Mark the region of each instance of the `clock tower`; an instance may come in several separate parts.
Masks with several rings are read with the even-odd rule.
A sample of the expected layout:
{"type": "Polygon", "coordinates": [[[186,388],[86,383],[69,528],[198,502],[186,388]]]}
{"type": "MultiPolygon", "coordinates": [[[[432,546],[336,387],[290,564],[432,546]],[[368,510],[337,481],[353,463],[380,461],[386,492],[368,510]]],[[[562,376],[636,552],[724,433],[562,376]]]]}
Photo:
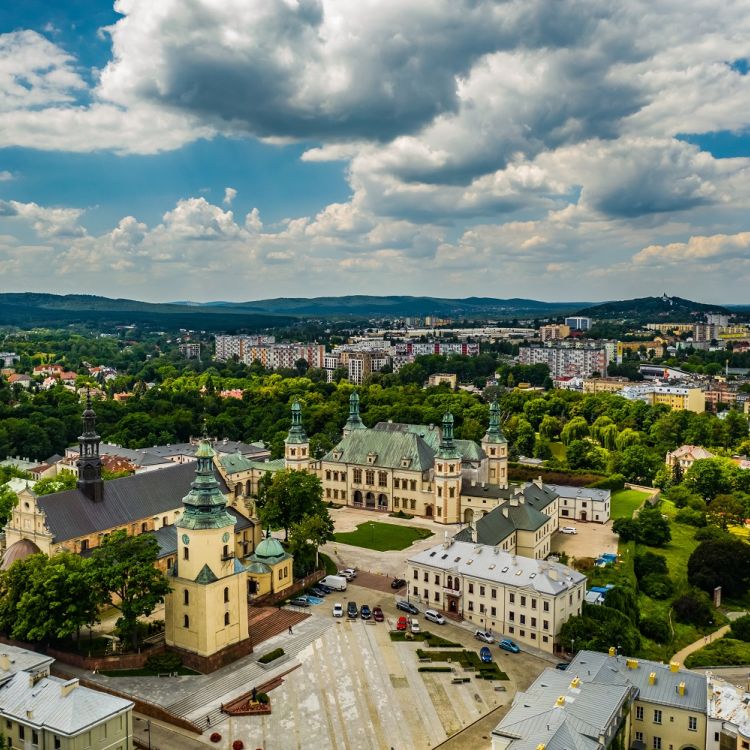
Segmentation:
{"type": "MultiPolygon", "coordinates": [[[[209,657],[248,639],[247,574],[243,565],[235,556],[234,518],[226,510],[226,502],[214,473],[214,452],[208,441],[203,439],[196,453],[197,468],[190,492],[183,498],[184,512],[175,524],[177,535],[177,559],[170,582],[173,589],[165,601],[165,629],[167,645],[203,657],[209,657]]],[[[222,665],[218,660],[207,669],[222,665]]]]}

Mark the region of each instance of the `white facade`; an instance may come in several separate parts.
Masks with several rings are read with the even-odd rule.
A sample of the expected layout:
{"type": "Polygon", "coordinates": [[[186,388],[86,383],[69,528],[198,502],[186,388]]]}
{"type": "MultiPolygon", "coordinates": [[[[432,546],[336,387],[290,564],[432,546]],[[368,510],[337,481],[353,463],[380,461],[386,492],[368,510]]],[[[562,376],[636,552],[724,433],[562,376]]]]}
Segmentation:
{"type": "Polygon", "coordinates": [[[577,316],[565,317],[565,324],[574,330],[581,330],[585,331],[590,330],[592,323],[591,319],[587,317],[577,316]]]}
{"type": "Polygon", "coordinates": [[[610,518],[610,512],[611,494],[610,490],[560,485],[547,485],[559,495],[558,506],[560,525],[564,526],[568,521],[577,521],[601,523],[606,523],[610,518]]]}
{"type": "Polygon", "coordinates": [[[552,377],[588,377],[595,372],[605,376],[609,356],[604,346],[597,347],[539,346],[535,347],[519,347],[518,363],[525,365],[546,364],[549,368],[552,377]]]}

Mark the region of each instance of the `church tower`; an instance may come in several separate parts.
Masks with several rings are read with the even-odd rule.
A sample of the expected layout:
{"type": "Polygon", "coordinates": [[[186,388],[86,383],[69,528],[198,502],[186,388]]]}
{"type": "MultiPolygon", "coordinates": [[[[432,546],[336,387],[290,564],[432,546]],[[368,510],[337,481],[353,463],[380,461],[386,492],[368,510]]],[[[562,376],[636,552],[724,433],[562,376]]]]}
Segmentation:
{"type": "Polygon", "coordinates": [[[305,432],[302,422],[301,406],[298,400],[295,398],[291,408],[292,416],[292,423],[285,441],[285,468],[291,470],[304,470],[308,469],[310,460],[309,449],[309,440],[305,432]]]}
{"type": "Polygon", "coordinates": [[[507,440],[503,434],[500,425],[500,412],[498,402],[494,399],[489,408],[489,424],[487,432],[482,439],[481,446],[487,457],[488,472],[487,477],[488,484],[498,486],[504,489],[508,489],[508,449],[507,440]]]}
{"type": "Polygon", "coordinates": [[[448,412],[443,416],[441,440],[438,451],[435,456],[434,470],[435,490],[435,503],[436,507],[435,520],[444,523],[456,523],[460,521],[461,467],[461,455],[455,445],[453,435],[454,419],[452,413],[448,412]]]}
{"type": "Polygon", "coordinates": [[[77,484],[78,489],[94,502],[101,502],[103,498],[102,464],[99,451],[101,439],[96,430],[96,415],[92,407],[90,392],[87,391],[86,407],[82,415],[83,431],[79,438],[79,458],[77,462],[78,477],[77,484]]]}
{"type": "Polygon", "coordinates": [[[175,524],[177,535],[177,560],[171,580],[172,590],[165,601],[165,632],[167,645],[205,657],[209,657],[248,638],[247,572],[234,555],[234,517],[227,512],[225,499],[215,476],[213,462],[214,452],[207,439],[203,439],[196,453],[197,465],[190,492],[183,498],[184,512],[175,524]]]}
{"type": "Polygon", "coordinates": [[[349,400],[350,406],[348,419],[343,430],[343,436],[346,437],[354,431],[367,429],[361,419],[359,411],[359,397],[356,391],[353,391],[349,400]]]}

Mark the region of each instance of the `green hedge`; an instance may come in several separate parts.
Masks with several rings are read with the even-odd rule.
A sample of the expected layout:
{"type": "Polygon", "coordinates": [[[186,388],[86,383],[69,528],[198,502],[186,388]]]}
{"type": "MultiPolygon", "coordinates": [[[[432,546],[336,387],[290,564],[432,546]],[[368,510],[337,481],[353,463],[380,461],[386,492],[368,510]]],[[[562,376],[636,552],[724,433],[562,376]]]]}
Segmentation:
{"type": "Polygon", "coordinates": [[[451,667],[431,666],[424,666],[418,668],[418,672],[447,673],[453,672],[451,667]]]}
{"type": "Polygon", "coordinates": [[[511,481],[530,481],[536,479],[540,476],[545,483],[559,484],[571,486],[586,486],[610,479],[605,475],[583,470],[569,470],[561,469],[549,470],[537,467],[531,467],[515,463],[509,462],[508,476],[511,481]]]}
{"type": "Polygon", "coordinates": [[[258,659],[258,663],[267,664],[274,660],[279,658],[285,654],[283,648],[278,648],[269,652],[258,659]]]}

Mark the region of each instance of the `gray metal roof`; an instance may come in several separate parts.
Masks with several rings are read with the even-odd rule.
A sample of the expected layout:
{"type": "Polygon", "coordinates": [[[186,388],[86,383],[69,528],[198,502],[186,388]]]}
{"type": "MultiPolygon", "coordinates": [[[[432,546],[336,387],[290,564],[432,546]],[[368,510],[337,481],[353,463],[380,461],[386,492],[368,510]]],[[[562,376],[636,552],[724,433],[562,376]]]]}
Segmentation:
{"type": "Polygon", "coordinates": [[[50,666],[54,662],[54,658],[33,651],[21,648],[8,644],[0,644],[0,655],[4,655],[8,657],[8,670],[4,671],[0,666],[0,678],[19,671],[28,670],[36,671],[44,667],[50,666]]]}
{"type": "MultiPolygon", "coordinates": [[[[46,515],[47,525],[56,543],[125,526],[137,521],[181,508],[183,497],[188,493],[195,474],[195,462],[184,464],[175,464],[162,470],[137,474],[119,479],[105,481],[103,485],[103,498],[101,502],[92,502],[81,490],[75,489],[38,497],[37,505],[46,515]]],[[[228,495],[228,489],[222,477],[217,474],[217,480],[223,493],[228,495]]]]}
{"type": "Polygon", "coordinates": [[[604,502],[611,499],[611,491],[608,489],[602,489],[563,485],[553,484],[545,485],[557,493],[559,497],[568,499],[583,498],[593,501],[604,502]]]}
{"type": "Polygon", "coordinates": [[[121,713],[131,710],[134,704],[130,701],[77,685],[78,680],[67,681],[51,676],[45,676],[33,683],[30,672],[18,672],[0,686],[0,714],[25,725],[49,730],[57,734],[67,736],[76,735],[104,722],[121,713]],[[71,684],[76,684],[65,696],[61,688],[71,684]]]}

